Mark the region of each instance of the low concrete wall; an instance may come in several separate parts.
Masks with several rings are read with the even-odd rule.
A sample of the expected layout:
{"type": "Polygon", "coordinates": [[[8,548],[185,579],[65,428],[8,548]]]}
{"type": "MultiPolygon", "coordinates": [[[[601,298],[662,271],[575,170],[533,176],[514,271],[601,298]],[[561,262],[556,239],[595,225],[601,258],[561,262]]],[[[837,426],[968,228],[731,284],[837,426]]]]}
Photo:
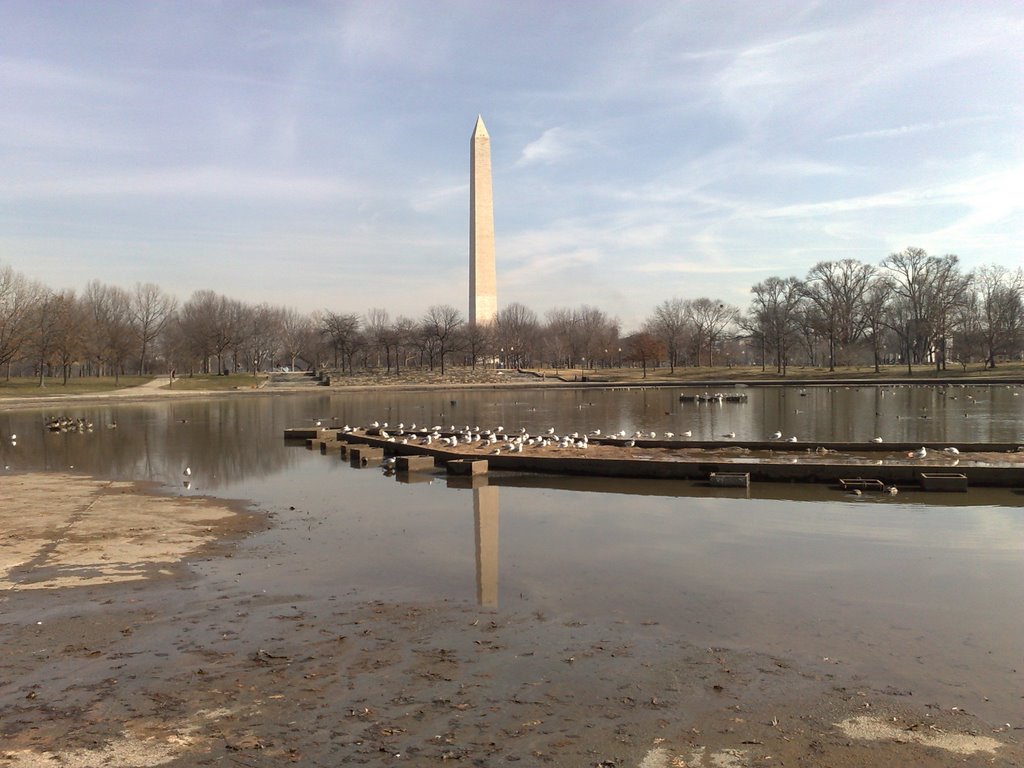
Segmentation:
{"type": "MultiPolygon", "coordinates": [[[[721,449],[730,447],[786,451],[786,456],[774,462],[770,459],[745,461],[740,457],[725,457],[715,453],[697,457],[687,456],[669,460],[622,458],[596,458],[578,454],[559,456],[508,453],[485,455],[411,443],[406,444],[367,434],[340,434],[339,439],[352,443],[367,444],[395,456],[431,456],[438,463],[486,461],[490,470],[613,477],[707,480],[712,473],[748,473],[751,481],[770,482],[810,482],[836,484],[842,479],[874,479],[889,485],[919,485],[922,473],[943,471],[945,467],[922,464],[870,464],[821,461],[814,451],[816,447],[845,452],[885,454],[913,450],[922,443],[859,444],[845,443],[806,443],[804,453],[794,456],[792,452],[800,450],[800,444],[777,442],[686,442],[650,440],[636,440],[636,447],[721,449]]],[[[1006,466],[974,465],[961,461],[955,471],[964,474],[970,486],[1024,487],[1024,465],[1006,466]]],[[[1014,452],[1018,446],[1006,444],[974,444],[960,447],[962,451],[993,452],[1014,452]]],[[[602,439],[601,444],[620,445],[626,441],[602,439]]],[[[940,452],[943,444],[926,444],[940,452]]]]}

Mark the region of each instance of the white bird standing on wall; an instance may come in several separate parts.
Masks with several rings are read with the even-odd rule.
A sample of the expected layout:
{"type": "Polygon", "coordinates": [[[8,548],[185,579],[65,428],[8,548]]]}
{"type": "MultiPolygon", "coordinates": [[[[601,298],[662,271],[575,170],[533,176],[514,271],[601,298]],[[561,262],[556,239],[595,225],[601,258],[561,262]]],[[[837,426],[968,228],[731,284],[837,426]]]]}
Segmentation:
{"type": "Polygon", "coordinates": [[[927,448],[923,446],[918,449],[910,452],[906,455],[911,458],[923,459],[927,457],[927,448]]]}

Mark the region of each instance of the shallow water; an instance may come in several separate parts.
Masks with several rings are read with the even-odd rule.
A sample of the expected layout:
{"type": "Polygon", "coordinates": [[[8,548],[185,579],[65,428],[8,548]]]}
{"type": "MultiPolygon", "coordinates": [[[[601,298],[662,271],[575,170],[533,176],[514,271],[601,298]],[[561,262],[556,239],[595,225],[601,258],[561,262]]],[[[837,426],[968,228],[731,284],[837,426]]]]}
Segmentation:
{"type": "MultiPolygon", "coordinates": [[[[1021,391],[1000,387],[941,395],[936,390],[853,388],[747,390],[748,404],[681,405],[678,390],[336,394],[69,407],[56,412],[91,420],[92,432],[52,434],[43,427],[43,416],[56,410],[0,413],[0,461],[12,471],[69,469],[107,477],[155,481],[168,492],[242,498],[277,515],[278,526],[242,545],[277,552],[257,571],[240,575],[249,587],[279,592],[349,594],[365,599],[477,602],[498,610],[524,610],[585,621],[589,617],[655,622],[695,643],[766,650],[868,676],[947,707],[960,706],[996,722],[1017,721],[1024,668],[1024,614],[1017,605],[1024,580],[1024,498],[1018,490],[988,489],[953,495],[914,493],[853,498],[821,486],[757,484],[750,489],[708,489],[687,481],[640,481],[492,473],[483,488],[454,487],[438,472],[396,478],[283,443],[282,429],[335,415],[340,423],[443,424],[615,431],[693,429],[695,439],[735,430],[739,438],[760,439],[776,428],[816,439],[863,439],[881,428],[875,416],[854,417],[866,407],[930,415],[892,420],[886,440],[1021,440],[1021,391]],[[966,401],[975,411],[955,416],[966,401]]],[[[210,577],[224,576],[234,563],[203,564],[210,577]]]]}

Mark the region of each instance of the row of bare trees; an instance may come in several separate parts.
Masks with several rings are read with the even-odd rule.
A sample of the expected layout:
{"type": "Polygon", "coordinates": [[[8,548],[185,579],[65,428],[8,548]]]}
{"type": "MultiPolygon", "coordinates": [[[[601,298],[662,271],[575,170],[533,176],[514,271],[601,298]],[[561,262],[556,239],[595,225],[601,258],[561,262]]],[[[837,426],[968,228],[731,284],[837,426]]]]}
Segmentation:
{"type": "Polygon", "coordinates": [[[993,264],[965,274],[955,255],[931,256],[918,247],[892,254],[876,265],[848,259],[815,263],[804,278],[772,276],[751,287],[752,301],[746,313],[719,300],[670,298],[655,307],[639,332],[624,339],[628,359],[643,365],[714,365],[717,355],[729,353],[729,362],[756,361],[773,366],[782,375],[792,363],[835,366],[870,363],[878,370],[883,362],[902,362],[911,372],[914,364],[929,363],[944,371],[950,358],[965,364],[982,359],[992,369],[1000,359],[1021,359],[1024,354],[1024,271],[993,264]]]}
{"type": "Polygon", "coordinates": [[[515,303],[503,309],[493,327],[470,326],[459,310],[449,305],[433,305],[418,320],[402,316],[392,319],[386,309],[374,308],[364,315],[327,310],[306,315],[281,306],[247,304],[209,290],[199,290],[182,304],[153,284],[139,284],[130,290],[93,281],[82,292],[54,291],[5,266],[0,268],[0,362],[9,378],[12,372],[37,375],[42,386],[48,377],[90,376],[136,374],[175,370],[180,374],[266,370],[275,367],[302,368],[327,367],[350,372],[369,367],[399,374],[408,366],[441,370],[454,363],[464,365],[527,366],[547,361],[568,368],[607,359],[619,338],[619,322],[594,306],[552,310],[543,323],[530,308],[515,303]]]}
{"type": "Polygon", "coordinates": [[[619,321],[599,307],[554,308],[541,317],[527,306],[515,302],[503,308],[491,326],[473,326],[451,305],[433,305],[419,318],[391,317],[387,309],[373,308],[364,315],[329,310],[304,314],[282,306],[248,304],[208,290],[197,291],[182,304],[154,284],[137,284],[131,290],[92,281],[81,292],[53,290],[0,265],[0,363],[8,372],[31,373],[44,383],[48,376],[146,374],[156,371],[201,372],[258,371],[276,367],[329,367],[342,372],[371,369],[397,374],[410,367],[445,370],[449,365],[517,367],[592,368],[633,364],[640,366],[698,366],[759,361],[783,374],[791,364],[842,365],[900,361],[908,366],[928,362],[944,370],[948,360],[983,360],[992,368],[1000,359],[1021,357],[1024,346],[1024,272],[993,264],[965,274],[956,255],[934,256],[910,247],[874,265],[851,259],[816,263],[804,278],[771,276],[751,287],[752,301],[746,312],[717,298],[669,299],[657,305],[638,331],[622,336],[619,321]]]}
{"type": "Polygon", "coordinates": [[[981,360],[993,369],[1000,359],[1020,359],[1024,354],[1024,271],[993,264],[965,274],[955,255],[931,256],[920,248],[910,248],[887,257],[876,265],[848,259],[815,263],[804,278],[772,276],[751,287],[752,301],[746,313],[721,301],[669,299],[656,306],[639,333],[626,339],[632,358],[642,364],[693,365],[714,364],[716,351],[730,350],[734,363],[738,353],[784,374],[790,364],[827,365],[831,371],[838,365],[873,364],[877,372],[883,362],[902,362],[911,372],[914,364],[929,363],[944,371],[952,358],[964,364],[981,360]]]}
{"type": "Polygon", "coordinates": [[[901,361],[911,371],[914,364],[930,363],[945,371],[951,358],[962,363],[981,360],[994,369],[999,359],[1020,358],[1024,349],[1024,272],[999,265],[984,266],[972,273],[964,272],[956,255],[930,256],[921,248],[906,248],[874,265],[850,259],[815,264],[804,279],[771,277],[752,287],[753,299],[749,313],[738,320],[743,331],[760,350],[762,360],[770,359],[781,374],[794,359],[812,365],[827,364],[831,371],[835,366],[870,361],[877,371],[884,360],[901,361]]]}

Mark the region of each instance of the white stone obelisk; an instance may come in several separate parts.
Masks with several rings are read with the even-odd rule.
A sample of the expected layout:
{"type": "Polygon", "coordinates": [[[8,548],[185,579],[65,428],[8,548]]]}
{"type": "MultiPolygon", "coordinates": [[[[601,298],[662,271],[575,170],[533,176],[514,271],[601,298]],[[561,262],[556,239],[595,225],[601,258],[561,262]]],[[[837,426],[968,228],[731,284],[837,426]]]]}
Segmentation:
{"type": "Polygon", "coordinates": [[[490,150],[490,138],[482,119],[479,115],[471,139],[470,212],[470,266],[469,289],[469,323],[485,325],[492,323],[497,315],[496,276],[494,237],[492,181],[490,150]]]}

